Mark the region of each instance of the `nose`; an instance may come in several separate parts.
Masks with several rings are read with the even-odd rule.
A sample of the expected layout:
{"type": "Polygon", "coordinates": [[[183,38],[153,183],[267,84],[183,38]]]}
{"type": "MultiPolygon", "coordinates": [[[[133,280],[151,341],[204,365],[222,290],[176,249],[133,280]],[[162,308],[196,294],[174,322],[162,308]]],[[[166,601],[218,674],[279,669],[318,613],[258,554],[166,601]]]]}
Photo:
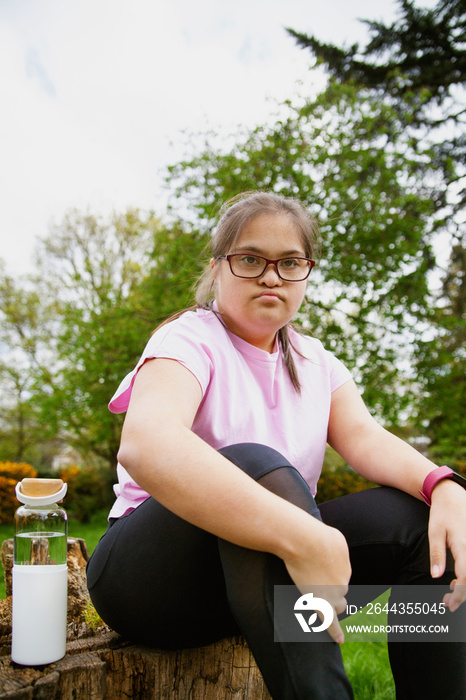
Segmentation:
{"type": "Polygon", "coordinates": [[[278,273],[277,263],[269,263],[260,278],[260,282],[265,284],[269,286],[281,285],[283,282],[278,273]]]}

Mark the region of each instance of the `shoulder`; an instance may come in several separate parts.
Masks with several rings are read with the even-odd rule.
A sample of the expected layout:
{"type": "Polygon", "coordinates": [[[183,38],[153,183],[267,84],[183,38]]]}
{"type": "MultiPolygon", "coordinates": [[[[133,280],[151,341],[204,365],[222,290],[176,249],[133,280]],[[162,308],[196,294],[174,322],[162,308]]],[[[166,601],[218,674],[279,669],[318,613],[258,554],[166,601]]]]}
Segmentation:
{"type": "Polygon", "coordinates": [[[165,323],[155,330],[148,342],[148,346],[159,346],[165,343],[184,338],[192,340],[198,338],[200,341],[206,334],[211,335],[218,331],[217,327],[219,322],[213,311],[206,309],[195,309],[186,311],[176,318],[165,323]]]}
{"type": "Polygon", "coordinates": [[[291,329],[290,332],[290,340],[296,352],[294,357],[297,364],[303,369],[311,366],[328,376],[332,392],[351,378],[351,374],[347,367],[330,351],[326,349],[321,341],[313,337],[308,336],[291,329]]]}
{"type": "MultiPolygon", "coordinates": [[[[206,372],[210,375],[218,363],[231,359],[234,349],[228,333],[220,317],[214,310],[202,308],[188,311],[157,329],[149,341],[144,352],[147,357],[164,357],[178,360],[192,369],[196,366],[204,368],[204,379],[207,380],[206,372]]],[[[201,383],[205,390],[205,383],[201,383]]]]}
{"type": "Polygon", "coordinates": [[[192,369],[201,365],[206,369],[211,365],[214,356],[218,350],[218,346],[222,344],[224,335],[223,326],[213,311],[202,309],[197,309],[193,311],[188,311],[157,329],[150,339],[144,351],[145,357],[163,357],[178,360],[192,369]]]}
{"type": "Polygon", "coordinates": [[[316,361],[325,359],[327,360],[328,356],[333,354],[328,352],[321,341],[314,337],[306,335],[291,328],[289,332],[289,336],[293,347],[297,352],[304,356],[305,359],[316,361]]]}
{"type": "Polygon", "coordinates": [[[209,383],[213,368],[212,349],[216,346],[215,335],[221,335],[218,328],[220,324],[213,311],[199,309],[194,311],[188,311],[182,314],[177,318],[162,325],[155,331],[147,343],[141,356],[135,368],[124,378],[109,404],[111,410],[117,413],[125,411],[128,407],[134,380],[139,370],[147,360],[159,358],[175,360],[188,369],[198,381],[204,393],[209,383]]]}

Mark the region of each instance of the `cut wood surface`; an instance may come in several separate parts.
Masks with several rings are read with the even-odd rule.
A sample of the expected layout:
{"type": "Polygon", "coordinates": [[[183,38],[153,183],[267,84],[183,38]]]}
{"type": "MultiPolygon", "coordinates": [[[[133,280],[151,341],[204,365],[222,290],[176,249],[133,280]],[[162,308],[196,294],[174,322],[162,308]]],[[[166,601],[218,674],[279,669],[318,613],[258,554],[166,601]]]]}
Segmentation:
{"type": "Polygon", "coordinates": [[[88,556],[84,540],[69,537],[68,548],[69,588],[67,651],[65,657],[59,661],[42,667],[24,667],[11,662],[11,592],[12,540],[4,542],[2,548],[2,560],[5,570],[7,598],[0,601],[0,697],[18,700],[121,700],[131,698],[142,700],[271,700],[264,681],[245,640],[241,637],[228,638],[206,647],[173,651],[154,649],[132,643],[97,622],[92,623],[89,618],[89,599],[85,582],[85,566],[88,556]]]}

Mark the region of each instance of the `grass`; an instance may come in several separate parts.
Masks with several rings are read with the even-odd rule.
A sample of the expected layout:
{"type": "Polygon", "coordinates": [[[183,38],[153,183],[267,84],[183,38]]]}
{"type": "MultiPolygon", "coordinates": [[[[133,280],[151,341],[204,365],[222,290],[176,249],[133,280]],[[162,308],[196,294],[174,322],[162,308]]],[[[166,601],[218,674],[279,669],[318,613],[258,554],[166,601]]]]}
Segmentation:
{"type": "MultiPolygon", "coordinates": [[[[393,680],[388,659],[387,645],[383,642],[347,642],[342,645],[341,650],[346,671],[353,687],[355,700],[395,700],[395,693],[393,680]]],[[[89,523],[83,523],[73,520],[69,520],[68,527],[68,536],[85,539],[89,553],[92,553],[100,538],[105,533],[107,512],[96,513],[89,523]]],[[[14,534],[14,524],[1,524],[0,529],[0,544],[3,540],[13,538],[14,534]]],[[[0,575],[0,598],[5,598],[5,591],[3,575],[0,575]]]]}
{"type": "MultiPolygon", "coordinates": [[[[395,688],[388,657],[388,648],[386,641],[377,641],[367,642],[359,641],[351,640],[351,633],[346,628],[346,624],[368,624],[367,618],[362,611],[343,620],[342,625],[347,640],[341,648],[345,669],[353,688],[355,700],[395,700],[395,688]]],[[[386,625],[386,613],[382,612],[376,615],[371,615],[370,624],[386,625]]],[[[390,591],[388,589],[372,603],[380,603],[382,607],[388,600],[390,591]]]]}
{"type": "Polygon", "coordinates": [[[107,529],[107,522],[108,510],[101,512],[97,512],[88,523],[84,523],[74,520],[70,520],[68,524],[68,536],[84,539],[86,543],[89,554],[93,552],[98,542],[107,529]]]}
{"type": "Polygon", "coordinates": [[[342,653],[345,669],[353,688],[355,700],[395,700],[395,688],[388,657],[388,651],[386,642],[347,642],[342,645],[342,653]]]}

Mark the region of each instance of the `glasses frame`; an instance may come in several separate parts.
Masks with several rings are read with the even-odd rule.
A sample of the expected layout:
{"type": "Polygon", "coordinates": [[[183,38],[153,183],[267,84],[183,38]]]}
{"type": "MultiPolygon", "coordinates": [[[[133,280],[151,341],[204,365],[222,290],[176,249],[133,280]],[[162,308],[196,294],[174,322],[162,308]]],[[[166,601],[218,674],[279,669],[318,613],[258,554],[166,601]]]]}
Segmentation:
{"type": "Polygon", "coordinates": [[[243,253],[235,253],[219,256],[215,259],[220,260],[226,260],[228,261],[231,273],[236,277],[243,279],[256,279],[262,276],[266,271],[268,266],[272,263],[279,278],[287,282],[299,282],[307,279],[316,263],[314,260],[300,256],[287,256],[274,260],[265,258],[265,257],[250,253],[251,256],[265,262],[265,266],[263,270],[260,274],[252,276],[245,276],[236,274],[233,270],[231,258],[246,255],[243,253]],[[306,260],[309,264],[309,268],[305,277],[298,279],[285,279],[280,273],[278,267],[278,263],[284,260],[290,260],[288,259],[306,260]]]}

